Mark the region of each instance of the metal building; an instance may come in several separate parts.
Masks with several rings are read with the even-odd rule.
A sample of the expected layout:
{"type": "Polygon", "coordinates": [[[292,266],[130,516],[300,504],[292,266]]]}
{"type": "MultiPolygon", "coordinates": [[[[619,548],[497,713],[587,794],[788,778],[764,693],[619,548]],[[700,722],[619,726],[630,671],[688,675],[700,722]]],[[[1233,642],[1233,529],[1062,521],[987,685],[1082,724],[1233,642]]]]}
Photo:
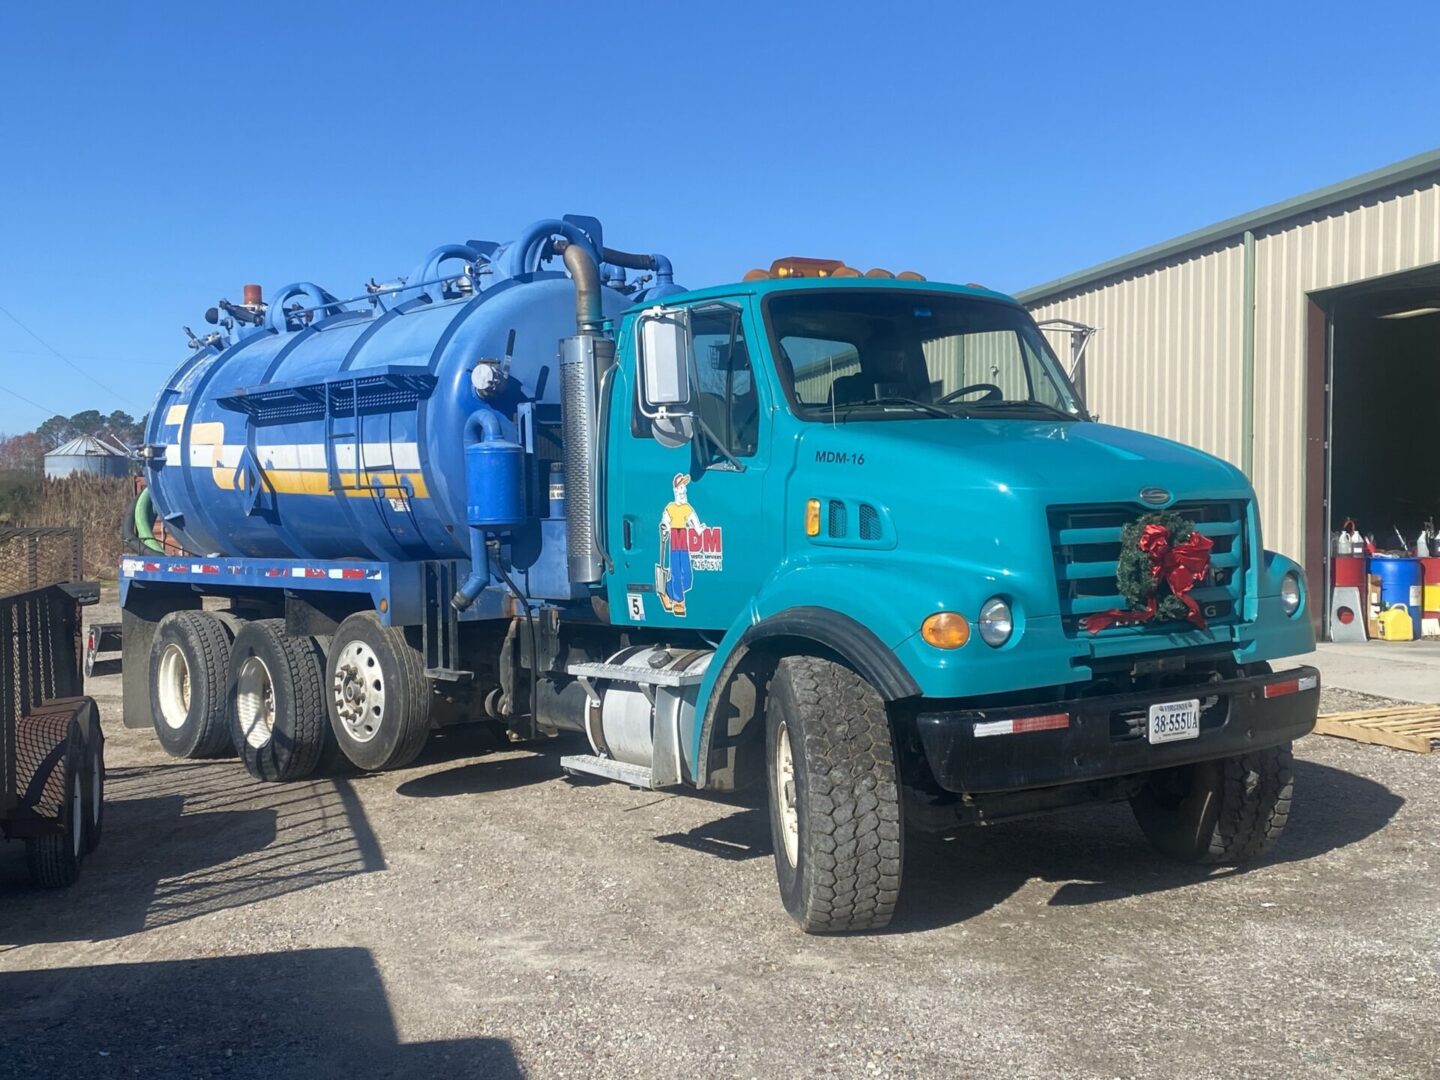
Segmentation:
{"type": "MultiPolygon", "coordinates": [[[[1087,402],[1105,420],[1188,442],[1230,460],[1251,476],[1260,500],[1266,545],[1303,560],[1312,581],[1328,581],[1329,536],[1350,515],[1385,548],[1414,540],[1427,517],[1440,517],[1440,477],[1434,436],[1440,428],[1440,151],[1434,151],[1018,293],[1038,320],[1067,319],[1096,329],[1081,362],[1087,402]]],[[[1062,359],[1072,352],[1069,331],[1049,331],[1062,359]]]]}
{"type": "Polygon", "coordinates": [[[129,448],[114,438],[85,435],[76,438],[44,454],[44,473],[47,478],[63,478],[78,473],[106,476],[125,476],[129,474],[133,454],[129,448]]]}

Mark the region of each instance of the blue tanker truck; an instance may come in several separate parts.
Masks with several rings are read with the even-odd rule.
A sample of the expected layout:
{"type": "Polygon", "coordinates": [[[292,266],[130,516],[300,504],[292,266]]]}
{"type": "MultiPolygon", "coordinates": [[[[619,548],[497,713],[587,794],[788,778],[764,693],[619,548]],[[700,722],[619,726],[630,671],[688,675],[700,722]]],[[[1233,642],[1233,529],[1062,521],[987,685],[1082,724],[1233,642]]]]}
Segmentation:
{"type": "Polygon", "coordinates": [[[190,758],[236,753],[257,780],[299,780],[339,753],[363,771],[405,767],[440,725],[488,721],[524,742],[568,734],[562,768],[643,788],[726,792],[767,783],[778,883],[785,907],[808,932],[884,927],[900,896],[906,830],[941,830],[1126,799],[1154,847],[1182,861],[1240,862],[1260,854],[1283,830],[1292,796],[1290,742],[1312,729],[1320,691],[1313,668],[1273,672],[1268,661],[1312,649],[1310,599],[1298,564],[1264,548],[1253,488],[1232,465],[1175,443],[1094,421],[1028,313],[1007,295],[813,259],[784,259],[736,284],[686,291],[665,257],[610,249],[593,217],[540,220],[510,242],[470,241],[437,247],[407,276],[346,301],[308,282],[220,302],[151,410],[143,454],[153,508],[185,555],[127,554],[121,564],[125,724],[152,727],[169,754],[190,758]]]}

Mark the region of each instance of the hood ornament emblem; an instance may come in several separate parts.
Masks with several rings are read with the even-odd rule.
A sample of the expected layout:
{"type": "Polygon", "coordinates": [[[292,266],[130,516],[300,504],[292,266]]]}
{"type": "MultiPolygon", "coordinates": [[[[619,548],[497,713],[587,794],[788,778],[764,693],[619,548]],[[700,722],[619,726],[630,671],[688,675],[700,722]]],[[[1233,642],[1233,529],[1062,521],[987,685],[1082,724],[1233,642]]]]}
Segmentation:
{"type": "Polygon", "coordinates": [[[1139,498],[1144,502],[1150,505],[1159,506],[1169,503],[1172,497],[1170,492],[1162,487],[1151,486],[1140,489],[1139,498]]]}

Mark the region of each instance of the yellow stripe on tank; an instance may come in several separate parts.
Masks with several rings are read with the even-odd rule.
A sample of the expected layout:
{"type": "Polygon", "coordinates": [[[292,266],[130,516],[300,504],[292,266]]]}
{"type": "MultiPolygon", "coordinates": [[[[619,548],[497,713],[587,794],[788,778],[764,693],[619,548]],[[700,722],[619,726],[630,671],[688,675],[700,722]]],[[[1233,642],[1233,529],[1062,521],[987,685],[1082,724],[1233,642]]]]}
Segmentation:
{"type": "MultiPolygon", "coordinates": [[[[315,470],[267,470],[263,474],[267,487],[280,494],[329,496],[341,492],[352,498],[369,498],[377,495],[388,498],[428,498],[429,494],[422,474],[418,472],[368,471],[360,473],[358,486],[353,470],[342,470],[339,476],[340,486],[333,492],[330,486],[330,478],[327,472],[315,470]]],[[[217,486],[232,488],[230,472],[225,470],[226,482],[221,484],[219,477],[222,470],[215,470],[217,486]]],[[[244,479],[243,474],[240,478],[242,489],[244,479]]]]}

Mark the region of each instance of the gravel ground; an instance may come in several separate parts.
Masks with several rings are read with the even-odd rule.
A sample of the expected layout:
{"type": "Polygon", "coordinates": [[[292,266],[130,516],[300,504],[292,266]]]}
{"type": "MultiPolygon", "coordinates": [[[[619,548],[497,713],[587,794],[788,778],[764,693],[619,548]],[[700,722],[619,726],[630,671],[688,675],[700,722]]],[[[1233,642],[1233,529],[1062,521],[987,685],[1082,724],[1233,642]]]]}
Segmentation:
{"type": "MultiPolygon", "coordinates": [[[[1125,806],[972,830],[950,840],[912,837],[902,906],[889,933],[831,939],[802,936],[778,905],[763,803],[644,792],[562,778],[555,754],[494,747],[472,732],[435,739],[418,765],[400,772],[271,786],[252,783],[234,761],[183,764],[164,757],[150,733],[120,727],[118,676],[91,681],[107,721],[110,782],[105,841],[71,892],[41,895],[26,884],[20,845],[0,845],[0,1076],[504,1076],[842,1075],[1073,1077],[1419,1077],[1440,1075],[1440,754],[1424,756],[1312,736],[1297,746],[1297,810],[1276,854],[1247,872],[1190,870],[1153,858],[1125,806]]],[[[1326,710],[1358,708],[1354,695],[1326,690],[1326,710]]]]}

